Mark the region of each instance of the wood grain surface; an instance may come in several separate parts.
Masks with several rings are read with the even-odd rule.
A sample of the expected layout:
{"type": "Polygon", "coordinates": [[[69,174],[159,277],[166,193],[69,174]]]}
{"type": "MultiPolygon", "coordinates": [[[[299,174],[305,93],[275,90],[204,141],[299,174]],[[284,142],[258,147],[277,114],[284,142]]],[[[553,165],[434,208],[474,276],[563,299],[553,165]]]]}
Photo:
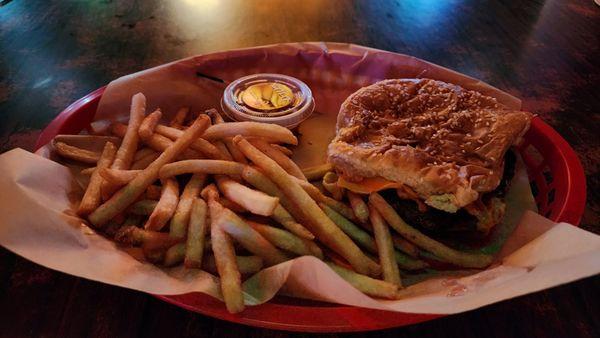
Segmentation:
{"type": "MultiPolygon", "coordinates": [[[[588,193],[587,205],[581,226],[600,235],[600,7],[591,0],[543,1],[418,0],[408,1],[221,1],[217,0],[71,1],[41,1],[1,0],[0,5],[0,152],[19,147],[31,150],[40,131],[68,104],[117,77],[188,56],[228,49],[283,42],[304,41],[349,42],[412,55],[448,67],[490,83],[523,99],[525,109],[538,114],[561,134],[579,154],[587,175],[588,193]]],[[[141,293],[88,281],[46,269],[0,249],[0,337],[176,337],[283,337],[289,333],[235,325],[186,311],[141,293]]],[[[407,327],[363,334],[333,334],[322,336],[389,337],[425,336],[430,337],[600,337],[600,276],[588,279],[489,306],[473,311],[407,327]]],[[[307,334],[288,334],[297,338],[307,334]]]]}

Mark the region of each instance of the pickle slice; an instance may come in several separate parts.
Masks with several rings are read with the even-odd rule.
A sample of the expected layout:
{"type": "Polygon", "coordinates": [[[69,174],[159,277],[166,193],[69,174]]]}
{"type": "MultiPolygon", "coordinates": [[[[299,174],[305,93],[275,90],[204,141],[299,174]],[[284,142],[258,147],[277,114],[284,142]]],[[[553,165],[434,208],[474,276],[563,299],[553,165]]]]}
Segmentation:
{"type": "Polygon", "coordinates": [[[254,109],[263,111],[280,109],[288,106],[295,102],[295,96],[290,88],[284,84],[267,82],[268,83],[261,83],[250,86],[242,92],[240,96],[243,103],[248,106],[254,109]]]}

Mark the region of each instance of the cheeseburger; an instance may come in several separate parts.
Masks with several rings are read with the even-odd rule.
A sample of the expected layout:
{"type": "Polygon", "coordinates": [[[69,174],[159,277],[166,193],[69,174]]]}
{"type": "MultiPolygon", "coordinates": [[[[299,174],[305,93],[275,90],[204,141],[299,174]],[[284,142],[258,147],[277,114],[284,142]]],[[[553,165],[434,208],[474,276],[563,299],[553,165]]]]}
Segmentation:
{"type": "Polygon", "coordinates": [[[328,158],[340,177],[338,184],[354,192],[365,194],[379,191],[405,221],[427,233],[442,236],[459,232],[483,235],[501,221],[505,210],[504,195],[514,171],[515,156],[509,148],[518,143],[529,127],[532,114],[510,109],[491,97],[449,83],[428,79],[393,79],[379,82],[359,90],[347,98],[342,105],[337,119],[336,136],[328,148],[328,158]]]}

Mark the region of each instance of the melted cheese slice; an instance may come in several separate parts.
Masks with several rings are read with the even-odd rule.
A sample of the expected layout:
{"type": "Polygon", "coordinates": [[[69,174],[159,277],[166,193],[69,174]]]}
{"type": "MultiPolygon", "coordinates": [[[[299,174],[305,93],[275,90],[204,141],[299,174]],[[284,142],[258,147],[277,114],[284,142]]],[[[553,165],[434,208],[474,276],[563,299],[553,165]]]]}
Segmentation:
{"type": "Polygon", "coordinates": [[[359,182],[351,182],[347,180],[342,176],[340,176],[337,182],[338,185],[359,194],[368,194],[382,190],[389,189],[396,189],[402,187],[402,184],[385,179],[380,177],[366,178],[359,182]]]}

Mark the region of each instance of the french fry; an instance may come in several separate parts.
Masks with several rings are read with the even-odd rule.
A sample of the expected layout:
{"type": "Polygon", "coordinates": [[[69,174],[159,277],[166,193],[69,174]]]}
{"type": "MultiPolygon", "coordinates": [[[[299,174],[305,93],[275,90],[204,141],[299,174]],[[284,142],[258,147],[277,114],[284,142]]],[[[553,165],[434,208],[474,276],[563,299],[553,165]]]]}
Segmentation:
{"type": "Polygon", "coordinates": [[[233,143],[232,139],[231,137],[223,139],[223,142],[228,150],[232,158],[237,162],[243,164],[247,164],[247,161],[245,157],[233,143]]]}
{"type": "Polygon", "coordinates": [[[221,155],[221,158],[223,158],[229,161],[233,161],[233,158],[226,146],[222,141],[213,141],[215,146],[219,151],[221,155]]]}
{"type": "Polygon", "coordinates": [[[100,154],[99,153],[65,144],[66,143],[60,142],[54,142],[54,148],[58,154],[62,157],[74,160],[85,163],[96,164],[100,158],[100,154]]]}
{"type": "Polygon", "coordinates": [[[214,125],[208,128],[202,137],[208,140],[217,140],[238,135],[250,137],[262,137],[268,140],[272,143],[285,143],[294,145],[298,145],[298,140],[289,129],[275,124],[252,122],[231,122],[227,123],[214,125]]]}
{"type": "Polygon", "coordinates": [[[53,137],[53,142],[62,142],[68,145],[93,151],[99,154],[101,153],[106,142],[110,142],[114,144],[117,148],[120,146],[122,139],[118,137],[99,135],[79,135],[63,134],[59,134],[53,137]]]}
{"type": "Polygon", "coordinates": [[[157,159],[145,169],[123,188],[114,195],[106,202],[89,215],[90,222],[96,226],[100,226],[124,210],[136,200],[158,177],[158,173],[161,167],[172,161],[179,155],[197,138],[206,130],[209,122],[208,117],[204,115],[199,117],[184,133],[181,137],[165,150],[158,159],[157,159]]]}
{"type": "Polygon", "coordinates": [[[375,279],[352,271],[332,263],[327,263],[328,266],[342,278],[358,290],[367,295],[378,298],[391,299],[395,299],[398,293],[398,286],[388,282],[375,279]]]}
{"type": "MultiPolygon", "coordinates": [[[[159,152],[163,152],[170,146],[174,143],[172,140],[158,133],[154,133],[151,137],[145,140],[142,140],[147,146],[159,152]]],[[[111,124],[111,132],[115,135],[121,137],[125,135],[128,125],[117,123],[111,124]]],[[[192,159],[201,157],[199,153],[191,149],[185,149],[180,157],[184,159],[192,159]]],[[[161,126],[158,124],[157,129],[161,126]]],[[[183,131],[177,131],[183,133],[183,131]]]]}
{"type": "Polygon", "coordinates": [[[393,228],[401,235],[416,245],[432,253],[442,260],[449,263],[464,267],[477,268],[482,268],[487,266],[492,263],[493,256],[484,254],[462,252],[451,248],[421,233],[421,232],[405,223],[402,219],[388,203],[377,193],[372,193],[369,197],[369,201],[387,222],[393,228]]]}
{"type": "Polygon", "coordinates": [[[156,153],[156,151],[150,148],[146,147],[142,147],[141,149],[137,150],[132,161],[135,162],[139,160],[144,157],[148,156],[148,155],[156,153]]]}
{"type": "Polygon", "coordinates": [[[194,148],[199,150],[203,152],[208,158],[216,159],[232,161],[233,159],[226,147],[224,149],[222,143],[216,142],[213,146],[213,144],[201,138],[200,138],[193,144],[194,148]]]}
{"type": "Polygon", "coordinates": [[[123,170],[107,168],[102,168],[98,170],[98,171],[102,178],[106,181],[110,182],[111,185],[116,186],[121,186],[126,184],[133,180],[142,170],[123,170]]]}
{"type": "Polygon", "coordinates": [[[261,172],[250,166],[245,166],[242,172],[242,178],[249,183],[258,189],[272,196],[278,197],[281,205],[275,208],[272,217],[290,231],[300,237],[311,240],[314,240],[314,235],[303,226],[295,221],[295,220],[290,213],[294,210],[295,215],[301,216],[301,212],[298,207],[291,203],[279,188],[261,172]]]}
{"type": "Polygon", "coordinates": [[[166,249],[182,241],[181,240],[172,238],[166,233],[159,232],[141,229],[134,226],[128,226],[126,227],[121,227],[117,232],[115,236],[116,241],[124,244],[136,246],[140,246],[146,250],[150,251],[157,250],[166,249]]]}
{"type": "Polygon", "coordinates": [[[321,180],[324,175],[328,172],[332,171],[333,170],[333,166],[330,162],[325,164],[319,165],[302,169],[304,175],[308,181],[321,180]]]}
{"type": "MultiPolygon", "coordinates": [[[[143,227],[147,230],[152,230],[157,231],[161,230],[164,226],[171,218],[175,212],[179,199],[179,187],[177,181],[172,178],[168,179],[162,180],[162,189],[161,196],[156,206],[143,227]]],[[[182,238],[185,234],[178,236],[171,231],[171,237],[176,238],[182,238]]]]}
{"type": "Polygon", "coordinates": [[[186,243],[179,243],[169,248],[166,252],[164,256],[163,263],[166,266],[174,266],[181,263],[184,260],[186,252],[186,243]]]}
{"type": "Polygon", "coordinates": [[[362,223],[368,222],[369,218],[369,208],[360,195],[353,192],[349,190],[346,190],[346,194],[348,198],[351,207],[358,221],[362,223]]]}
{"type": "Polygon", "coordinates": [[[258,232],[253,229],[238,216],[230,210],[223,207],[218,201],[219,193],[214,184],[210,184],[201,191],[201,196],[208,201],[210,211],[211,223],[211,227],[215,225],[220,227],[234,238],[245,248],[249,251],[261,257],[270,265],[278,264],[286,260],[286,256],[261,236],[258,232]]]}
{"type": "Polygon", "coordinates": [[[157,200],[160,198],[161,192],[161,187],[156,185],[150,185],[146,190],[145,194],[145,198],[148,199],[153,200],[157,200]]]}
{"type": "Polygon", "coordinates": [[[223,142],[229,151],[229,152],[234,160],[239,163],[246,164],[248,163],[245,156],[240,151],[233,143],[233,137],[229,137],[222,141],[223,142]]]}
{"type": "Polygon", "coordinates": [[[318,237],[320,241],[342,256],[359,272],[375,276],[379,275],[381,271],[379,265],[373,261],[358,248],[347,235],[340,230],[323,212],[315,202],[302,188],[295,179],[284,170],[274,161],[254,147],[246,140],[239,135],[234,138],[234,142],[244,154],[248,158],[256,165],[261,168],[286,195],[291,200],[300,208],[308,221],[309,230],[318,237]]]}
{"type": "Polygon", "coordinates": [[[415,258],[419,256],[419,250],[414,244],[403,238],[399,236],[392,234],[392,240],[395,248],[405,253],[410,256],[415,258]]]}
{"type": "MultiPolygon", "coordinates": [[[[263,266],[263,260],[258,256],[236,256],[236,262],[238,269],[241,274],[253,274],[261,270],[263,266]]],[[[213,273],[217,272],[217,269],[214,255],[208,255],[202,262],[202,269],[209,272],[213,273]]]]}
{"type": "Polygon", "coordinates": [[[217,222],[217,217],[222,208],[218,203],[214,195],[218,193],[213,185],[210,185],[203,190],[206,195],[208,202],[210,212],[211,226],[211,244],[217,270],[220,277],[220,285],[224,300],[227,308],[230,313],[237,313],[244,310],[244,302],[241,283],[241,274],[238,268],[237,263],[236,256],[232,241],[228,234],[224,232],[217,222]]]}
{"type": "Polygon", "coordinates": [[[418,270],[425,269],[429,267],[428,263],[420,259],[408,255],[401,251],[395,250],[394,253],[394,257],[400,268],[407,270],[418,270]]]}
{"type": "Polygon", "coordinates": [[[327,205],[341,214],[345,217],[353,221],[357,220],[351,208],[344,203],[324,195],[321,193],[317,197],[319,201],[327,205]]]}
{"type": "Polygon", "coordinates": [[[180,198],[175,211],[171,220],[169,229],[171,237],[184,238],[187,230],[188,223],[190,222],[190,215],[194,201],[197,197],[206,180],[206,175],[202,174],[194,174],[187,183],[180,198]]]}
{"type": "MultiPolygon", "coordinates": [[[[223,158],[230,161],[233,161],[233,157],[229,151],[229,150],[223,141],[223,140],[227,139],[231,139],[228,137],[221,140],[211,140],[214,144],[219,150],[223,158]]],[[[223,123],[222,117],[220,115],[216,110],[217,109],[211,109],[207,111],[207,115],[209,115],[213,121],[213,125],[223,123]]]]}
{"type": "MultiPolygon", "coordinates": [[[[214,159],[226,160],[227,158],[222,155],[219,149],[212,144],[208,141],[202,138],[199,138],[190,145],[190,148],[200,152],[205,155],[209,158],[214,159]]],[[[166,139],[175,140],[180,137],[185,131],[174,128],[165,126],[160,124],[156,126],[155,132],[166,139]]]]}
{"type": "Polygon", "coordinates": [[[134,161],[131,167],[132,170],[140,170],[144,169],[160,156],[160,152],[154,152],[146,156],[134,161]]]}
{"type": "Polygon", "coordinates": [[[226,123],[225,122],[221,114],[215,109],[211,109],[207,111],[207,115],[212,118],[211,119],[213,125],[224,123],[226,123]]]}
{"type": "Polygon", "coordinates": [[[227,309],[231,313],[238,313],[244,310],[244,302],[241,284],[241,274],[237,266],[235,252],[229,236],[218,226],[211,226],[212,247],[215,259],[217,270],[220,277],[220,283],[223,296],[227,309]]]}
{"type": "Polygon", "coordinates": [[[204,250],[204,244],[207,227],[206,225],[207,209],[207,205],[202,199],[195,197],[193,202],[189,218],[188,232],[185,249],[185,257],[184,264],[186,268],[201,268],[204,250]]]}
{"type": "Polygon", "coordinates": [[[94,170],[92,174],[84,195],[80,203],[77,213],[80,215],[87,215],[97,208],[101,202],[101,191],[102,177],[99,172],[104,169],[109,167],[113,160],[116,153],[116,146],[110,142],[106,142],[102,153],[97,163],[98,170],[94,170]]]}
{"type": "MultiPolygon", "coordinates": [[[[212,243],[210,237],[210,236],[206,238],[204,246],[204,251],[207,252],[212,252],[212,243]]],[[[210,218],[208,214],[207,219],[207,223],[210,227],[210,218]]]]}
{"type": "Polygon", "coordinates": [[[223,208],[219,201],[219,192],[215,184],[211,183],[202,189],[200,194],[203,199],[208,203],[211,214],[219,211],[223,208]]]}
{"type": "Polygon", "coordinates": [[[270,146],[276,149],[285,155],[289,157],[290,157],[293,155],[293,151],[286,147],[275,143],[271,143],[270,146]]]}
{"type": "Polygon", "coordinates": [[[402,287],[402,283],[398,266],[395,260],[395,252],[390,232],[388,226],[382,218],[378,211],[372,207],[371,207],[369,215],[373,227],[375,240],[379,258],[382,269],[383,280],[402,287]]]}
{"type": "Polygon", "coordinates": [[[323,176],[322,183],[324,188],[330,193],[333,198],[339,201],[343,198],[344,192],[342,188],[337,185],[338,177],[334,172],[328,172],[323,176]]]}
{"type": "Polygon", "coordinates": [[[136,215],[146,216],[151,214],[155,208],[159,201],[155,200],[151,200],[145,199],[147,200],[141,200],[134,203],[128,210],[129,213],[136,215]]]}
{"type": "Polygon", "coordinates": [[[181,107],[176,113],[170,123],[170,127],[176,128],[178,129],[182,129],[190,109],[189,107],[181,107]]]}
{"type": "Polygon", "coordinates": [[[266,239],[274,245],[279,248],[301,256],[310,255],[322,259],[324,258],[322,250],[313,242],[296,236],[290,232],[270,226],[247,220],[246,222],[255,230],[261,234],[266,239]]]}
{"type": "MultiPolygon", "coordinates": [[[[97,167],[91,167],[81,170],[80,173],[82,175],[91,176],[93,174],[97,167]]],[[[116,151],[116,146],[115,148],[115,153],[116,151]]]]}
{"type": "Polygon", "coordinates": [[[291,204],[291,202],[286,198],[284,194],[275,183],[272,182],[267,176],[257,169],[251,166],[244,166],[240,176],[247,182],[258,189],[274,197],[278,197],[282,203],[291,204]]]}
{"type": "MultiPolygon", "coordinates": [[[[229,209],[223,208],[215,217],[214,222],[228,234],[243,246],[247,250],[253,254],[261,257],[268,266],[275,265],[287,261],[289,258],[249,225],[229,209]]],[[[213,220],[213,214],[211,209],[211,223],[213,220]]]]}
{"type": "Polygon", "coordinates": [[[294,219],[292,215],[281,205],[277,205],[272,214],[271,217],[289,231],[303,239],[312,240],[314,239],[314,235],[311,233],[294,219]]]}
{"type": "MultiPolygon", "coordinates": [[[[375,241],[372,236],[328,206],[320,202],[319,205],[324,211],[327,216],[345,233],[363,248],[372,253],[378,253],[378,249],[375,241]]],[[[393,255],[395,260],[400,267],[407,270],[417,270],[425,268],[429,265],[422,260],[414,259],[398,251],[394,251],[393,255]]]]}
{"type": "Polygon", "coordinates": [[[308,193],[311,198],[318,202],[324,203],[348,219],[353,220],[357,220],[352,209],[342,202],[334,199],[330,197],[324,195],[319,189],[309,182],[301,180],[297,180],[298,184],[308,193]]]}
{"type": "Polygon", "coordinates": [[[226,198],[221,197],[220,200],[220,204],[221,202],[222,206],[233,211],[237,213],[245,213],[249,211],[238,204],[226,198]]]}
{"type": "MultiPolygon", "coordinates": [[[[391,234],[394,246],[396,249],[409,256],[415,258],[419,257],[421,253],[417,246],[405,239],[395,233],[391,234]]],[[[358,224],[365,230],[371,233],[373,232],[372,224],[368,222],[364,223],[359,222],[358,224]]]]}
{"type": "MultiPolygon", "coordinates": [[[[228,137],[223,139],[223,143],[227,149],[233,160],[239,163],[246,164],[248,163],[245,157],[233,143],[232,141],[232,137],[228,137]]],[[[212,119],[214,124],[226,123],[225,122],[221,115],[214,109],[213,109],[207,113],[212,119]]],[[[219,144],[220,148],[223,148],[220,146],[219,144]]]]}
{"type": "MultiPolygon", "coordinates": [[[[219,192],[215,184],[210,184],[201,191],[201,195],[205,200],[212,201],[216,201],[219,203],[213,203],[213,209],[218,208],[219,211],[225,208],[229,209],[237,213],[244,213],[248,211],[242,207],[234,202],[223,197],[219,196],[219,192]]],[[[243,247],[239,246],[237,242],[234,242],[234,246],[236,249],[242,249],[243,247]]],[[[210,241],[210,239],[207,240],[210,241]]]]}
{"type": "MultiPolygon", "coordinates": [[[[146,98],[141,92],[132,97],[129,122],[122,136],[122,141],[110,169],[128,169],[130,168],[138,146],[139,140],[138,130],[144,118],[146,106],[146,98]]],[[[108,200],[120,186],[107,180],[104,180],[101,187],[101,193],[104,200],[108,200]]]]}
{"type": "Polygon", "coordinates": [[[279,199],[268,195],[260,191],[254,190],[243,185],[225,176],[219,176],[221,177],[216,177],[217,185],[222,193],[225,197],[241,206],[252,213],[264,216],[269,216],[273,214],[273,211],[279,203],[279,199]]]}
{"type": "Polygon", "coordinates": [[[370,252],[377,253],[377,249],[376,244],[373,238],[366,232],[361,229],[349,220],[344,217],[328,206],[321,202],[320,201],[319,205],[323,210],[326,215],[345,233],[353,240],[361,246],[366,249],[370,252]]]}
{"type": "Polygon", "coordinates": [[[306,179],[300,168],[287,156],[277,149],[272,147],[269,143],[262,139],[258,138],[248,140],[252,145],[279,164],[284,170],[293,176],[303,180],[307,180],[306,179]]]}
{"type": "Polygon", "coordinates": [[[167,164],[160,169],[159,177],[163,178],[172,177],[178,175],[190,173],[205,174],[240,175],[245,166],[237,162],[218,160],[185,160],[167,164]]]}
{"type": "Polygon", "coordinates": [[[154,131],[159,122],[162,117],[162,113],[160,109],[156,109],[156,110],[144,118],[140,124],[138,132],[139,136],[142,140],[146,140],[150,138],[154,133],[154,131]]]}
{"type": "Polygon", "coordinates": [[[137,150],[138,143],[139,139],[138,130],[144,118],[146,106],[146,97],[141,93],[137,93],[132,98],[129,121],[127,129],[120,146],[118,150],[111,168],[116,169],[129,169],[133,161],[134,156],[137,150]]]}
{"type": "MultiPolygon", "coordinates": [[[[162,151],[163,152],[175,143],[169,139],[165,137],[155,133],[149,139],[144,141],[148,146],[158,151],[162,151]]],[[[194,159],[201,158],[201,156],[198,152],[188,148],[183,151],[178,157],[178,159],[194,159]]]]}

